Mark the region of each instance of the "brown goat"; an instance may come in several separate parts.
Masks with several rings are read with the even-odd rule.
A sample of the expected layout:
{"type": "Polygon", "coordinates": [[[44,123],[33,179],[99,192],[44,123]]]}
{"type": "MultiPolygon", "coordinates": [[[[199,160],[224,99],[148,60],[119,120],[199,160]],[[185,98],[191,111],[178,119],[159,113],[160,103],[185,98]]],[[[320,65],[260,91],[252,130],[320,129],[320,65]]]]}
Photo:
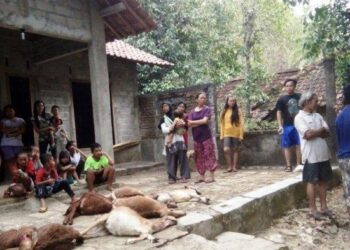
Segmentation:
{"type": "Polygon", "coordinates": [[[132,209],[141,215],[142,217],[147,218],[161,217],[170,216],[168,215],[173,216],[177,218],[182,216],[185,215],[185,212],[178,210],[173,210],[169,209],[166,205],[151,198],[144,196],[131,196],[133,197],[123,198],[118,198],[114,201],[114,205],[117,206],[124,206],[128,207],[132,209]]]}
{"type": "Polygon", "coordinates": [[[80,199],[70,205],[65,214],[65,218],[63,222],[64,225],[69,224],[69,225],[73,224],[73,219],[78,216],[81,215],[92,215],[106,213],[110,212],[112,209],[112,203],[109,199],[102,195],[94,192],[90,192],[83,194],[80,199]]]}
{"type": "Polygon", "coordinates": [[[19,230],[12,229],[1,233],[0,236],[0,250],[17,247],[19,247],[22,240],[26,237],[32,238],[33,232],[36,230],[35,227],[29,226],[25,226],[18,229],[19,230]]]}

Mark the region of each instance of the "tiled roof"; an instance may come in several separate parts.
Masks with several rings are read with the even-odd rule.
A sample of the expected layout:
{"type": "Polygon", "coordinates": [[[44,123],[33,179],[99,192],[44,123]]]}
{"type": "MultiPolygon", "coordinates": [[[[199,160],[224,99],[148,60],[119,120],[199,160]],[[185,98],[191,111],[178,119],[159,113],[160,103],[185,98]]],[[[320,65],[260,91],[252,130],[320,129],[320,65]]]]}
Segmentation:
{"type": "MultiPolygon", "coordinates": [[[[275,107],[277,100],[281,95],[285,94],[283,88],[283,84],[286,79],[290,78],[298,80],[296,91],[298,93],[303,93],[307,91],[311,91],[317,94],[319,102],[319,107],[324,108],[326,104],[325,90],[326,86],[325,72],[322,61],[321,63],[317,63],[308,65],[301,69],[294,69],[276,73],[271,82],[264,85],[262,88],[263,91],[268,94],[269,98],[267,102],[263,103],[259,103],[252,106],[251,113],[252,117],[259,120],[274,120],[276,116],[276,112],[275,107]]],[[[237,84],[244,84],[243,79],[238,80],[229,82],[227,85],[229,85],[221,87],[227,90],[229,88],[234,89],[237,84]]],[[[337,95],[336,100],[338,106],[341,102],[341,92],[337,90],[337,95]]],[[[223,98],[220,99],[224,100],[223,98]]]]}
{"type": "Polygon", "coordinates": [[[136,62],[141,64],[145,64],[156,65],[162,67],[168,67],[173,66],[173,63],[166,61],[146,52],[134,47],[131,45],[124,42],[120,40],[113,40],[115,41],[106,43],[106,51],[107,55],[136,62]]]}

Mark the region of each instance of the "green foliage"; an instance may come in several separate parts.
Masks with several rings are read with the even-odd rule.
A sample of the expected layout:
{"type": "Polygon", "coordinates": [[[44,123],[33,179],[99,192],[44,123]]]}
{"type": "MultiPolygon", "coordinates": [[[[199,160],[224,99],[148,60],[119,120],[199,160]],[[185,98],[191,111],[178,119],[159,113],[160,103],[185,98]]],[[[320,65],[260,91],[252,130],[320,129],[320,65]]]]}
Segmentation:
{"type": "MultiPolygon", "coordinates": [[[[205,82],[212,82],[218,84],[222,84],[237,76],[243,76],[244,65],[243,61],[244,49],[242,36],[243,30],[241,4],[245,1],[219,0],[140,0],[140,2],[156,21],[158,28],[154,31],[129,38],[127,42],[131,43],[137,47],[174,63],[174,67],[166,69],[144,65],[138,66],[140,87],[142,92],[148,92],[189,86],[205,82]]],[[[253,60],[259,62],[270,73],[297,65],[300,60],[300,52],[298,40],[301,36],[302,28],[290,10],[283,3],[276,0],[263,0],[257,1],[257,31],[256,43],[252,52],[253,60]],[[291,31],[294,35],[293,39],[289,39],[291,31]]]]}
{"type": "Polygon", "coordinates": [[[350,14],[347,10],[347,0],[335,0],[334,2],[316,9],[314,13],[309,13],[309,18],[305,22],[305,30],[306,34],[304,45],[305,54],[309,58],[316,58],[320,56],[323,58],[336,58],[336,70],[338,78],[337,80],[340,85],[344,84],[349,81],[349,73],[350,68],[349,64],[350,42],[350,14]]]}
{"type": "Polygon", "coordinates": [[[271,130],[277,130],[278,126],[277,120],[271,121],[273,122],[263,121],[259,121],[255,119],[249,118],[245,118],[244,123],[244,131],[247,132],[252,131],[271,130]]]}

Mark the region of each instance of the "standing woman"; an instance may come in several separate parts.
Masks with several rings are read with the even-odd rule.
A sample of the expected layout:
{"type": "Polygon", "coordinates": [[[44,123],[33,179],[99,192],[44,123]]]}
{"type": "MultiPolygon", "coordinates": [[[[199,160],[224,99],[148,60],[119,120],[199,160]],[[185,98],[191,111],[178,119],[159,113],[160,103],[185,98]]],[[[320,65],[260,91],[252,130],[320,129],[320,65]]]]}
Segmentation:
{"type": "Polygon", "coordinates": [[[0,131],[2,135],[0,144],[4,162],[4,167],[5,173],[7,168],[8,171],[10,165],[14,164],[16,157],[18,153],[22,152],[23,148],[22,135],[25,131],[25,122],[22,118],[16,117],[16,113],[14,108],[11,104],[4,107],[4,116],[2,120],[1,118],[0,125],[0,131]]]}
{"type": "Polygon", "coordinates": [[[237,171],[238,167],[239,152],[239,148],[243,139],[243,135],[244,131],[243,129],[244,125],[243,120],[243,116],[241,112],[238,107],[236,99],[232,97],[227,97],[225,103],[224,109],[221,114],[220,125],[220,138],[223,142],[224,153],[227,165],[228,165],[227,172],[237,171]]]}
{"type": "MultiPolygon", "coordinates": [[[[47,153],[47,149],[51,142],[50,138],[50,132],[52,132],[56,129],[50,125],[51,114],[45,112],[45,105],[43,101],[39,100],[38,100],[36,101],[35,101],[33,110],[34,112],[34,117],[32,117],[32,121],[34,130],[39,136],[39,144],[40,154],[42,155],[47,153]]],[[[52,156],[53,156],[55,160],[57,156],[56,147],[50,147],[49,150],[52,156]]]]}
{"type": "Polygon", "coordinates": [[[217,161],[215,153],[215,146],[213,140],[211,131],[209,125],[208,126],[211,116],[211,111],[209,107],[205,105],[206,99],[206,93],[202,92],[198,94],[197,93],[196,98],[197,105],[190,113],[188,119],[188,126],[192,127],[192,131],[194,143],[195,157],[195,162],[197,170],[201,177],[196,182],[204,182],[209,183],[214,182],[214,173],[217,167],[217,161]],[[206,171],[209,171],[209,177],[205,178],[206,171]]]}

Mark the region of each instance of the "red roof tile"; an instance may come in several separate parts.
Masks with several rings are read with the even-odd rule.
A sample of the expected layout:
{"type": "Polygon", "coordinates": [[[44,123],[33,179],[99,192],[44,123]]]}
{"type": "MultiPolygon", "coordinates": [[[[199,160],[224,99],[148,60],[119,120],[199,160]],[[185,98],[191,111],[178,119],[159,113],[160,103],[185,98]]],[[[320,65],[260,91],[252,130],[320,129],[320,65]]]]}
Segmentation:
{"type": "Polygon", "coordinates": [[[106,51],[107,55],[132,61],[142,64],[146,64],[155,65],[162,67],[168,67],[173,66],[173,63],[166,61],[146,52],[134,47],[131,45],[124,42],[120,40],[113,40],[115,41],[106,43],[106,51]]]}

